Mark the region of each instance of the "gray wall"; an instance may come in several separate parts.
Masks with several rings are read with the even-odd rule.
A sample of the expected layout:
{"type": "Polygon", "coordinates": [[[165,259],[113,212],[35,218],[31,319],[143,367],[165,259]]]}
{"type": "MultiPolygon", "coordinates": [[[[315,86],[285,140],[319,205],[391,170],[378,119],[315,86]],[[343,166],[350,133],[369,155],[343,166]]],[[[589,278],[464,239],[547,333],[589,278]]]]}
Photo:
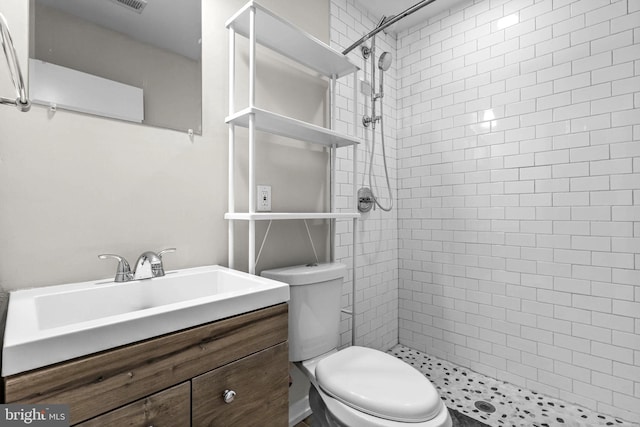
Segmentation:
{"type": "MultiPolygon", "coordinates": [[[[96,259],[98,253],[119,252],[131,262],[144,250],[176,246],[179,252],[164,257],[166,269],[227,263],[227,222],[222,218],[227,208],[227,126],[223,123],[227,112],[227,37],[224,21],[244,4],[244,0],[203,1],[203,135],[190,140],[187,134],[62,111],[50,116],[46,108],[35,105],[27,115],[7,106],[0,109],[0,287],[14,289],[111,277],[116,265],[96,259]]],[[[326,207],[326,153],[278,138],[261,135],[258,153],[264,164],[257,173],[258,183],[273,184],[273,209],[286,210],[302,206],[308,210],[326,207]]],[[[320,124],[325,122],[326,85],[282,61],[263,49],[259,49],[258,105],[320,124]]],[[[312,254],[303,225],[292,222],[290,228],[279,223],[265,247],[265,257],[259,268],[311,261],[312,254]]],[[[328,40],[328,2],[313,0],[295,1],[271,0],[263,3],[322,40],[328,40]]],[[[27,63],[29,10],[27,2],[3,2],[0,11],[7,17],[23,66],[27,63]]],[[[5,68],[0,66],[0,92],[5,96],[13,93],[5,68]]],[[[324,253],[325,224],[312,224],[312,230],[324,253]]],[[[245,172],[244,153],[240,148],[240,172],[245,172]]],[[[238,60],[239,73],[246,62],[245,55],[238,60]]],[[[239,178],[239,185],[246,184],[245,173],[239,178]]]]}

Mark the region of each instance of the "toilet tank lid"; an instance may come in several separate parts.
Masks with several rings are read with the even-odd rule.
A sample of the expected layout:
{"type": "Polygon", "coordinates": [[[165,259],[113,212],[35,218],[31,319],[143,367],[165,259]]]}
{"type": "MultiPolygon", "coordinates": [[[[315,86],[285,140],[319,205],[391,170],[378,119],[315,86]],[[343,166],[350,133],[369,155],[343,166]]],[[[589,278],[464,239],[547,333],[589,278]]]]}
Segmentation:
{"type": "Polygon", "coordinates": [[[286,267],[262,271],[261,276],[286,283],[292,286],[299,285],[306,285],[314,283],[318,283],[332,280],[344,277],[346,272],[346,265],[339,263],[325,263],[321,264],[310,264],[286,267]]]}

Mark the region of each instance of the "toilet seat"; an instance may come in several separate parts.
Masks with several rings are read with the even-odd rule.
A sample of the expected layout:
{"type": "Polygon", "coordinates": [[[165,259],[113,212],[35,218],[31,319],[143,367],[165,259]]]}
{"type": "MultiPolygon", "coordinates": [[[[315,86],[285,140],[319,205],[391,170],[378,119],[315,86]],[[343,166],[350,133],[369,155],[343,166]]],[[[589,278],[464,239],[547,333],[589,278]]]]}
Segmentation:
{"type": "Polygon", "coordinates": [[[318,361],[315,367],[315,378],[320,392],[331,399],[324,399],[331,406],[337,406],[330,400],[334,400],[363,413],[386,420],[402,423],[422,423],[431,420],[439,415],[444,407],[434,386],[418,371],[404,362],[386,353],[368,348],[353,346],[329,355],[318,361]]]}

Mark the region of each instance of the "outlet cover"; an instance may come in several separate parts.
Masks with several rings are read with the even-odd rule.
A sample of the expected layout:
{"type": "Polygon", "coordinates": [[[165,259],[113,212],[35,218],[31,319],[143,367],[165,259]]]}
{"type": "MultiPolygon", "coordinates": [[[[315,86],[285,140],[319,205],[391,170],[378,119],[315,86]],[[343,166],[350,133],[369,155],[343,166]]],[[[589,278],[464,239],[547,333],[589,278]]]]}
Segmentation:
{"type": "Polygon", "coordinates": [[[265,185],[257,185],[257,212],[271,212],[271,186],[265,185]]]}

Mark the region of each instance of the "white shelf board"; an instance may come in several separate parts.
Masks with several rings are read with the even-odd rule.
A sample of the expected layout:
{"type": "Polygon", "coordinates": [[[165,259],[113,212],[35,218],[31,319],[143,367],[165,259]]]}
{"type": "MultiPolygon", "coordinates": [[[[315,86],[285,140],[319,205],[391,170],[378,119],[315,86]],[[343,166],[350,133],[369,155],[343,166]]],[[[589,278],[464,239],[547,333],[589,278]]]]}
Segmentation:
{"type": "Polygon", "coordinates": [[[288,220],[311,219],[348,219],[359,218],[361,214],[352,212],[348,213],[343,212],[335,213],[293,213],[271,212],[259,212],[255,213],[239,212],[234,213],[225,213],[224,219],[229,220],[288,220]]]}
{"type": "Polygon", "coordinates": [[[256,33],[256,42],[328,77],[335,76],[339,78],[351,73],[358,69],[348,58],[319,40],[280,17],[275,15],[267,9],[251,0],[226,22],[226,28],[232,27],[237,33],[249,38],[249,31],[250,27],[249,20],[250,10],[253,6],[256,11],[255,27],[256,33]]]}
{"type": "Polygon", "coordinates": [[[348,146],[360,143],[360,139],[355,137],[344,135],[333,130],[274,113],[254,107],[249,107],[229,116],[225,119],[226,123],[245,127],[249,127],[249,118],[251,114],[255,114],[255,125],[257,130],[264,131],[273,134],[295,139],[328,146],[335,146],[339,147],[348,146]]]}

